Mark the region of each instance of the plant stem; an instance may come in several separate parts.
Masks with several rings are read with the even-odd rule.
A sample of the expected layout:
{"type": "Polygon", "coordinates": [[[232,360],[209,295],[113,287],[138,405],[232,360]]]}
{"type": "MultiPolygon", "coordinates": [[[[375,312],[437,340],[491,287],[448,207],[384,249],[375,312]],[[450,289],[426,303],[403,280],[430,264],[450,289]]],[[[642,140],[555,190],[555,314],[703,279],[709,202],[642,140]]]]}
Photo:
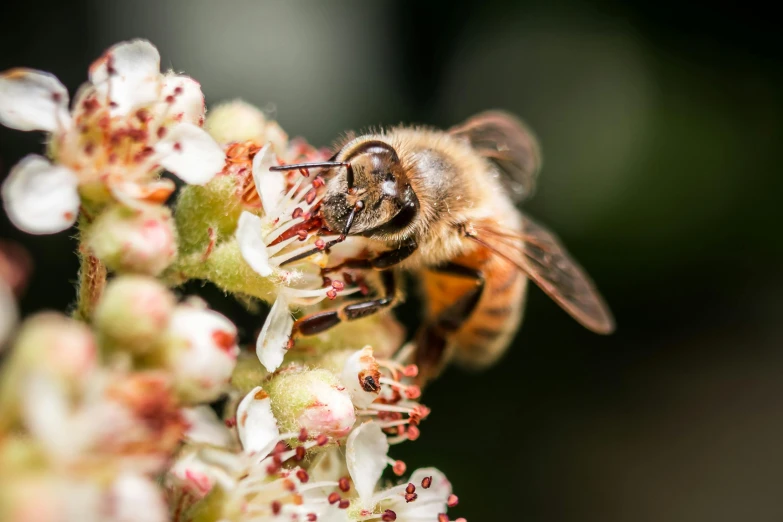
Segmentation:
{"type": "Polygon", "coordinates": [[[107,270],[104,264],[82,243],[79,249],[80,261],[79,284],[78,288],[77,303],[73,316],[77,319],[86,322],[90,322],[96,305],[102,294],[107,281],[107,270]]]}

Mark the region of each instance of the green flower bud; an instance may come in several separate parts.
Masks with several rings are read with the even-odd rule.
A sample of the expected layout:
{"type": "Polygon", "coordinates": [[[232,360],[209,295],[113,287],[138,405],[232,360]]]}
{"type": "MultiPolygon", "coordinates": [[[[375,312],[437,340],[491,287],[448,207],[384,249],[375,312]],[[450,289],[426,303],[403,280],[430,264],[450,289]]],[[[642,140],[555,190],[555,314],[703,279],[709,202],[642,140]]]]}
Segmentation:
{"type": "Polygon", "coordinates": [[[132,209],[118,205],[109,209],[98,217],[86,232],[86,244],[105,265],[114,271],[156,275],[163,271],[175,259],[177,251],[177,242],[171,214],[168,208],[148,206],[143,209],[132,209]]]}
{"type": "Polygon", "coordinates": [[[224,144],[234,142],[253,141],[260,144],[272,142],[278,154],[282,154],[289,138],[276,122],[267,120],[262,112],[256,107],[241,100],[234,100],[217,106],[210,111],[205,123],[205,128],[217,142],[224,144]]]}
{"type": "Polygon", "coordinates": [[[354,425],[356,420],[354,407],[349,395],[339,379],[331,372],[321,369],[305,369],[301,367],[291,366],[281,371],[263,385],[270,397],[273,411],[282,431],[296,432],[304,428],[312,435],[324,434],[330,437],[339,438],[346,436],[354,425]]]}
{"type": "Polygon", "coordinates": [[[165,332],[175,306],[175,297],[164,286],[155,280],[144,276],[125,275],[116,279],[108,285],[97,307],[94,318],[96,327],[106,343],[112,347],[137,354],[148,354],[165,332]]]}

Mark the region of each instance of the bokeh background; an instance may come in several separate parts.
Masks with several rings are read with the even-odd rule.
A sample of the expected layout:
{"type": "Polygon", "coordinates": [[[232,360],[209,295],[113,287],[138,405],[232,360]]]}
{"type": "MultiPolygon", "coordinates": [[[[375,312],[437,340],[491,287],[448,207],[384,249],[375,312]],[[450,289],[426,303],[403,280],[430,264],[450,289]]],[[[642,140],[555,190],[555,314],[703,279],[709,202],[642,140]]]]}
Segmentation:
{"type": "MultiPolygon", "coordinates": [[[[209,103],[241,97],[273,113],[290,135],[303,135],[315,144],[328,144],[342,131],[399,122],[450,126],[483,109],[502,108],[519,114],[538,132],[546,159],[537,195],[526,210],[555,229],[598,282],[618,318],[618,332],[606,338],[582,330],[538,291],[532,292],[525,323],[502,363],[481,375],[451,369],[423,397],[434,412],[417,443],[396,447],[393,453],[413,467],[435,465],[447,473],[462,501],[456,513],[473,521],[510,520],[572,522],[783,520],[783,271],[781,146],[783,142],[783,75],[779,19],[751,4],[699,6],[670,0],[519,2],[408,1],[272,2],[188,0],[70,1],[5,2],[0,9],[0,69],[23,65],[53,72],[73,91],[85,78],[86,66],[110,44],[133,37],[147,37],[160,48],[164,64],[199,79],[209,103]]],[[[68,233],[33,238],[16,232],[3,217],[1,237],[16,239],[32,251],[36,275],[21,304],[25,314],[48,308],[65,310],[72,301],[76,243],[68,233]]],[[[26,153],[39,151],[42,137],[0,128],[0,176],[26,153]]],[[[241,308],[205,287],[214,305],[236,317],[241,308]]],[[[239,315],[248,338],[259,319],[239,315]]],[[[416,310],[410,306],[399,313],[413,325],[416,310]]]]}

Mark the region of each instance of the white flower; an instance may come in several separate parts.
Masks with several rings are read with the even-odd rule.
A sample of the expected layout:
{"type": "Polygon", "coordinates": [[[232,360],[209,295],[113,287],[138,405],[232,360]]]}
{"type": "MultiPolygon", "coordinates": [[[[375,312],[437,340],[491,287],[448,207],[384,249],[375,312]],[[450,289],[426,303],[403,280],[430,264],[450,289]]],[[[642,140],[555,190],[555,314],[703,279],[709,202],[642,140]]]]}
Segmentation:
{"type": "Polygon", "coordinates": [[[208,444],[219,447],[228,447],[231,443],[232,438],[230,432],[223,421],[220,420],[217,415],[211,407],[205,405],[201,405],[191,408],[186,408],[182,410],[183,415],[189,426],[185,434],[186,439],[192,443],[208,444]]]}
{"type": "Polygon", "coordinates": [[[361,510],[361,520],[406,521],[427,520],[440,521],[449,519],[445,514],[447,507],[456,505],[457,499],[452,493],[450,483],[442,473],[434,468],[419,469],[412,474],[408,483],[377,492],[375,490],[386,466],[390,461],[387,455],[389,447],[386,437],[376,422],[366,422],[353,431],[346,444],[346,462],[355,488],[358,494],[361,510]]]}
{"type": "Polygon", "coordinates": [[[342,381],[349,391],[352,399],[357,408],[366,408],[379,396],[381,389],[381,375],[378,364],[373,356],[373,350],[369,345],[355,352],[347,359],[341,375],[342,381]]]}
{"type": "Polygon", "coordinates": [[[277,442],[280,434],[271,406],[271,401],[268,394],[260,387],[256,387],[243,398],[237,409],[237,431],[244,451],[252,454],[257,452],[263,459],[273,448],[272,442],[277,442]]]}
{"type": "Polygon", "coordinates": [[[169,332],[173,343],[169,365],[178,387],[190,400],[204,402],[216,399],[225,388],[233,371],[239,351],[236,327],[224,316],[216,312],[189,304],[181,304],[174,310],[169,327],[169,332]]]}
{"type": "Polygon", "coordinates": [[[80,203],[79,195],[101,200],[107,190],[116,199],[128,205],[138,206],[140,201],[161,202],[175,189],[172,182],[158,177],[163,167],[190,184],[204,184],[222,169],[225,156],[219,145],[201,127],[204,116],[204,100],[198,83],[185,76],[160,73],[160,57],[156,48],[144,39],[116,44],[90,66],[90,82],[81,86],[69,114],[67,89],[50,73],[26,69],[14,69],[0,75],[0,123],[19,130],[40,130],[50,133],[52,163],[42,156],[27,156],[12,170],[2,189],[3,202],[10,218],[19,229],[38,234],[53,233],[67,228],[75,222],[80,203]]]}

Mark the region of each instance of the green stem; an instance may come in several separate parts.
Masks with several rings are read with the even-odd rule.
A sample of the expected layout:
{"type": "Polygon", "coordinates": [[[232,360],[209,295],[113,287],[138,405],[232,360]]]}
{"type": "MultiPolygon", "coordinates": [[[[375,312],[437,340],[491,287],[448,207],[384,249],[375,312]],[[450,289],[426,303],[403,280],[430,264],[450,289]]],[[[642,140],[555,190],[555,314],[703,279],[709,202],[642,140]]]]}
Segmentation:
{"type": "Polygon", "coordinates": [[[107,270],[105,265],[95,256],[83,242],[84,235],[84,231],[82,228],[82,242],[79,248],[80,264],[79,281],[76,307],[73,314],[73,318],[90,323],[96,305],[103,293],[107,279],[107,270]]]}

